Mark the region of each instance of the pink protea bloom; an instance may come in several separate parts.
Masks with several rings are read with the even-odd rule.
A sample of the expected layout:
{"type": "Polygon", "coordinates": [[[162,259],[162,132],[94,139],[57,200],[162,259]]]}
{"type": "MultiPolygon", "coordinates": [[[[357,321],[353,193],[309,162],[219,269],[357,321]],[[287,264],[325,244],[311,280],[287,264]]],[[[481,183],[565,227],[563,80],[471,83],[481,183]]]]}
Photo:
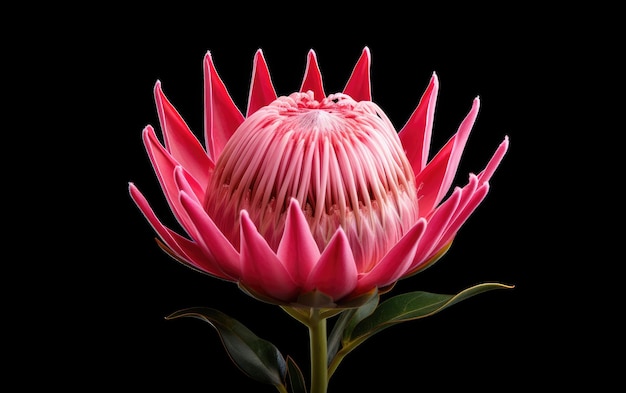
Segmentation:
{"type": "Polygon", "coordinates": [[[216,71],[210,53],[204,57],[204,146],[165,96],[158,80],[154,90],[164,144],[160,142],[151,126],[144,128],[143,139],[150,159],[170,207],[187,236],[179,234],[162,223],[134,184],[130,183],[130,194],[158,235],[161,247],[180,262],[215,277],[234,282],[251,295],[264,301],[282,305],[332,308],[358,306],[373,294],[387,291],[400,279],[412,275],[433,263],[447,250],[459,229],[487,194],[491,177],[508,148],[508,137],[504,139],[481,173],[469,175],[468,183],[449,192],[465,145],[479,109],[478,97],[456,133],[432,159],[428,160],[438,82],[434,73],[416,109],[399,133],[379,107],[371,101],[370,72],[370,51],[365,47],[342,93],[325,94],[315,52],[309,51],[305,74],[299,91],[287,96],[277,96],[262,51],[258,50],[255,57],[246,115],[237,108],[216,71]]]}

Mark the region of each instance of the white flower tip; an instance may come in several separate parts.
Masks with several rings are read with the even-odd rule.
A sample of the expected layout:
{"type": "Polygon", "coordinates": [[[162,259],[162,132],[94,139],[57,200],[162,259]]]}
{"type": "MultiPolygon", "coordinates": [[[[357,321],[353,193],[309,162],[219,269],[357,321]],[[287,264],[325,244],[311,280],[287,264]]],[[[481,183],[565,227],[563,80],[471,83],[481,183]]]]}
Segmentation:
{"type": "Polygon", "coordinates": [[[472,111],[478,111],[478,110],[480,106],[480,97],[478,94],[474,99],[472,105],[472,111]]]}
{"type": "Polygon", "coordinates": [[[438,74],[434,71],[433,70],[431,77],[430,83],[434,85],[435,89],[437,89],[438,91],[439,83],[438,74]]]}
{"type": "Polygon", "coordinates": [[[298,200],[294,197],[291,197],[289,202],[289,206],[292,207],[292,206],[296,208],[300,208],[300,204],[298,200]]]}
{"type": "Polygon", "coordinates": [[[161,86],[161,80],[159,79],[157,79],[155,83],[154,81],[154,93],[158,93],[158,92],[162,91],[161,86]]]}
{"type": "Polygon", "coordinates": [[[242,209],[239,214],[240,218],[240,221],[248,220],[249,221],[250,219],[248,211],[244,209],[242,209]]]}
{"type": "Polygon", "coordinates": [[[174,174],[175,178],[180,177],[184,179],[183,174],[184,176],[184,169],[182,165],[179,164],[174,167],[174,174]]]}
{"type": "Polygon", "coordinates": [[[509,144],[509,136],[507,135],[505,135],[504,139],[501,144],[502,148],[506,152],[508,150],[509,144]]]}

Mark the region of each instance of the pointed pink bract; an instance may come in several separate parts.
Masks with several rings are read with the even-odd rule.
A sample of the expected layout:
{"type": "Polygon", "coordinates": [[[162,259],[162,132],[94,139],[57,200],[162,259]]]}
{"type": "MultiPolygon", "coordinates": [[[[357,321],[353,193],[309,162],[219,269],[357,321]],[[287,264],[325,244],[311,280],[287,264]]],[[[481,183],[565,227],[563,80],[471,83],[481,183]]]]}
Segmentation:
{"type": "Polygon", "coordinates": [[[183,228],[189,229],[189,221],[180,204],[178,196],[179,190],[174,178],[175,168],[180,165],[159,142],[151,126],[146,126],[142,135],[144,143],[150,159],[167,201],[176,218],[183,228]]]}
{"type": "Polygon", "coordinates": [[[302,212],[299,204],[296,199],[292,199],[290,203],[284,231],[277,253],[278,257],[285,265],[290,272],[295,281],[299,284],[303,284],[320,257],[320,252],[311,233],[309,225],[302,212]]]}
{"type": "Polygon", "coordinates": [[[322,76],[318,66],[316,54],[313,50],[310,50],[307,59],[307,63],[304,78],[301,86],[299,91],[302,92],[313,91],[316,100],[320,100],[325,97],[325,93],[323,87],[322,76]]]}
{"type": "Polygon", "coordinates": [[[500,163],[506,153],[508,149],[509,143],[509,139],[506,135],[505,138],[498,147],[496,151],[488,163],[486,167],[478,176],[480,180],[485,182],[489,181],[491,177],[500,163]]]}
{"type": "Polygon", "coordinates": [[[225,87],[215,68],[210,52],[206,53],[203,64],[204,78],[204,128],[206,148],[208,156],[215,162],[219,156],[224,146],[238,126],[244,121],[244,117],[240,110],[237,108],[225,87]]]}
{"type": "Polygon", "coordinates": [[[164,94],[161,88],[161,83],[157,82],[154,88],[154,92],[157,109],[162,131],[163,131],[165,147],[174,159],[186,168],[186,169],[200,184],[207,184],[209,171],[214,165],[199,142],[175,108],[171,104],[164,94]]]}
{"type": "Polygon", "coordinates": [[[348,294],[356,287],[358,273],[352,252],[347,238],[343,230],[338,229],[329,242],[316,265],[311,272],[303,289],[306,292],[317,290],[335,299],[339,299],[348,294]]]}
{"type": "Polygon", "coordinates": [[[259,233],[249,217],[248,213],[245,210],[241,212],[241,244],[240,248],[242,269],[241,280],[245,286],[279,300],[285,302],[291,301],[298,291],[298,287],[283,264],[267,243],[259,233]]]}
{"type": "Polygon", "coordinates": [[[343,93],[350,96],[357,101],[371,101],[372,97],[371,92],[370,69],[370,52],[368,47],[363,49],[362,54],[353,70],[351,75],[343,91],[343,93]]]}
{"type": "Polygon", "coordinates": [[[383,258],[371,271],[362,275],[358,282],[357,289],[357,293],[366,292],[375,287],[384,287],[391,284],[401,278],[413,262],[418,245],[426,227],[426,220],[421,218],[417,222],[407,233],[383,258]]]}
{"type": "Polygon", "coordinates": [[[438,78],[434,72],[429,83],[429,84],[418,105],[405,125],[399,132],[399,136],[408,158],[415,174],[419,173],[425,166],[428,160],[433,124],[434,115],[439,86],[438,78]]]}
{"type": "Polygon", "coordinates": [[[412,272],[419,268],[421,264],[428,260],[426,257],[432,253],[442,236],[445,232],[449,222],[454,214],[459,203],[461,194],[460,189],[455,189],[451,196],[438,207],[429,219],[425,230],[419,243],[413,260],[407,271],[412,272]]]}
{"type": "Polygon", "coordinates": [[[425,167],[422,171],[416,174],[415,180],[419,191],[420,199],[420,210],[428,212],[435,208],[441,201],[449,189],[455,176],[464,148],[477,115],[479,107],[479,100],[477,97],[473,103],[472,108],[459,127],[457,132],[425,167]]]}
{"type": "Polygon", "coordinates": [[[195,232],[196,236],[194,236],[203,247],[207,251],[214,257],[217,264],[222,272],[222,276],[237,280],[240,277],[241,271],[238,253],[218,229],[199,203],[184,192],[180,192],[180,200],[193,225],[193,230],[189,232],[195,232]]]}
{"type": "Polygon", "coordinates": [[[246,117],[248,117],[259,109],[273,102],[277,97],[265,59],[264,59],[262,51],[259,49],[256,53],[254,60],[253,67],[252,80],[249,95],[246,117]]]}
{"type": "Polygon", "coordinates": [[[212,275],[216,277],[227,279],[222,273],[221,270],[216,268],[215,261],[207,257],[197,245],[182,237],[163,225],[157,217],[145,198],[133,183],[129,183],[129,192],[131,197],[148,221],[167,247],[173,252],[175,257],[181,262],[195,269],[212,275]]]}

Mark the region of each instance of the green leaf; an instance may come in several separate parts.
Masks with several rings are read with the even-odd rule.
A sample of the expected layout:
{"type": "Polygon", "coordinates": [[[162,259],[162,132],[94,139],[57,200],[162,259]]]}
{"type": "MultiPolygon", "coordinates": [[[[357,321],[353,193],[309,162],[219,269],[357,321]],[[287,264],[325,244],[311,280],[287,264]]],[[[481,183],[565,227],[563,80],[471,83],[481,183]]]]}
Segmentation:
{"type": "Polygon", "coordinates": [[[286,374],[286,362],[276,347],[270,342],[260,338],[238,321],[219,311],[211,308],[194,307],[177,311],[166,317],[167,320],[183,317],[193,317],[207,322],[216,329],[228,354],[236,365],[247,375],[257,381],[278,386],[284,386],[284,381],[286,374]]]}
{"type": "Polygon", "coordinates": [[[287,356],[288,378],[290,385],[290,393],[307,393],[307,391],[304,377],[300,369],[295,362],[290,356],[287,356]]]}
{"type": "Polygon", "coordinates": [[[327,361],[329,365],[330,363],[338,351],[341,343],[341,339],[345,328],[352,316],[356,313],[356,309],[348,309],[343,311],[335,323],[328,338],[327,351],[327,361]]]}
{"type": "Polygon", "coordinates": [[[372,314],[376,309],[379,303],[380,296],[375,296],[362,306],[358,308],[352,317],[348,322],[344,331],[343,335],[344,339],[350,336],[356,325],[364,319],[372,314]]]}
{"type": "Polygon", "coordinates": [[[484,283],[473,286],[462,291],[455,295],[437,294],[419,291],[402,294],[389,299],[380,304],[372,314],[358,323],[350,333],[345,337],[344,346],[350,345],[355,346],[361,343],[366,339],[388,327],[398,323],[426,317],[434,314],[452,305],[476,295],[488,291],[498,289],[509,289],[514,287],[498,283],[484,283]]]}
{"type": "Polygon", "coordinates": [[[375,295],[371,296],[365,304],[357,308],[348,309],[343,311],[338,319],[335,323],[329,336],[327,352],[328,364],[330,364],[340,347],[343,337],[349,334],[357,323],[372,313],[375,309],[379,300],[379,295],[376,293],[375,295]]]}

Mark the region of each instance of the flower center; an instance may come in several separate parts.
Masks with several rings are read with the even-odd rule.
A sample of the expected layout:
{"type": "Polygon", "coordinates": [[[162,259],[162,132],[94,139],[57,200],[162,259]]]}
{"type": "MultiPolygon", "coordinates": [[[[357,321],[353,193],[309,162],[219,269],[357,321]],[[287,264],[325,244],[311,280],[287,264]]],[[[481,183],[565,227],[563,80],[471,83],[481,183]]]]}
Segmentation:
{"type": "Polygon", "coordinates": [[[237,248],[239,244],[239,212],[245,208],[261,234],[276,251],[284,228],[286,210],[291,198],[296,198],[303,209],[321,251],[340,225],[347,234],[360,271],[368,271],[396,243],[418,218],[418,205],[413,173],[393,125],[378,106],[368,101],[357,102],[345,94],[331,95],[318,102],[314,100],[312,91],[280,97],[269,105],[260,109],[245,120],[231,137],[217,161],[211,182],[208,186],[205,208],[217,225],[237,248]]]}

